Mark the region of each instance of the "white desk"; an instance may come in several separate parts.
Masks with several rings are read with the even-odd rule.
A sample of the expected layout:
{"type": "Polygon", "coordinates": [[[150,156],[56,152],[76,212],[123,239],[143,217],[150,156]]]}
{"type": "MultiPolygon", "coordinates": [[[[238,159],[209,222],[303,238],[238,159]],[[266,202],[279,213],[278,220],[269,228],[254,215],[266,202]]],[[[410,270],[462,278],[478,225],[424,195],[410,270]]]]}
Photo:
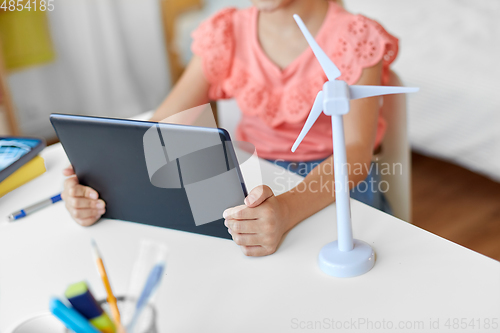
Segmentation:
{"type": "MultiPolygon", "coordinates": [[[[99,297],[105,295],[90,253],[89,239],[94,236],[101,248],[116,295],[126,292],[129,277],[140,238],[149,238],[163,241],[169,245],[171,252],[167,274],[157,296],[159,332],[294,332],[309,325],[327,331],[332,320],[346,328],[353,322],[358,324],[356,332],[370,331],[369,324],[380,333],[392,323],[393,331],[401,324],[407,327],[396,331],[430,331],[430,320],[439,320],[439,332],[500,331],[484,328],[486,321],[500,320],[500,263],[352,200],[352,210],[355,237],[371,243],[377,255],[375,267],[363,276],[347,279],[329,277],[320,271],[317,264],[317,256],[322,246],[336,238],[334,206],[330,206],[300,224],[288,234],[278,251],[270,256],[258,258],[245,257],[237,246],[231,241],[114,220],[106,220],[88,228],[80,227],[71,220],[62,202],[15,223],[0,225],[0,332],[6,332],[21,320],[47,310],[49,296],[62,294],[67,284],[87,279],[99,297]],[[459,320],[476,321],[475,329],[448,329],[445,325],[448,318],[459,320]],[[360,325],[359,320],[365,320],[367,325],[360,325]]],[[[60,146],[55,144],[42,152],[48,171],[40,177],[0,199],[0,215],[2,219],[13,211],[59,192],[63,181],[61,171],[68,163],[60,146]]],[[[275,188],[273,173],[278,171],[272,164],[263,163],[264,182],[275,188]]],[[[244,170],[245,177],[252,176],[250,171],[244,170]]]]}

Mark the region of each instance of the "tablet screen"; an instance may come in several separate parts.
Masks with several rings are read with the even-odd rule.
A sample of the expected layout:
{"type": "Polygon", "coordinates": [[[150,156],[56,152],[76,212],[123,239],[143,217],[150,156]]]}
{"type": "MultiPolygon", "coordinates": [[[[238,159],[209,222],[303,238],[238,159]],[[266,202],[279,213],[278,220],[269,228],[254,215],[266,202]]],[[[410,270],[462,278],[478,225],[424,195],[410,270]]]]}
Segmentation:
{"type": "Polygon", "coordinates": [[[41,141],[36,139],[14,138],[0,138],[0,172],[12,164],[31,151],[35,147],[41,143],[41,141]]]}

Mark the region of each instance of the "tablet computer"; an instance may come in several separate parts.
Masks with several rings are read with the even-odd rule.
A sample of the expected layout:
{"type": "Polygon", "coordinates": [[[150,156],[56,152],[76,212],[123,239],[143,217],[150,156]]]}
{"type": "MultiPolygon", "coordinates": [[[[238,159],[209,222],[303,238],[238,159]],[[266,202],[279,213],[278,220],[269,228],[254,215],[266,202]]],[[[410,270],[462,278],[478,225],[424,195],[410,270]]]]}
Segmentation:
{"type": "Polygon", "coordinates": [[[103,217],[141,223],[229,239],[232,238],[223,223],[222,213],[227,208],[243,204],[247,192],[229,134],[224,129],[200,127],[121,119],[55,114],[51,114],[50,120],[81,184],[94,188],[106,203],[106,211],[103,217]]]}

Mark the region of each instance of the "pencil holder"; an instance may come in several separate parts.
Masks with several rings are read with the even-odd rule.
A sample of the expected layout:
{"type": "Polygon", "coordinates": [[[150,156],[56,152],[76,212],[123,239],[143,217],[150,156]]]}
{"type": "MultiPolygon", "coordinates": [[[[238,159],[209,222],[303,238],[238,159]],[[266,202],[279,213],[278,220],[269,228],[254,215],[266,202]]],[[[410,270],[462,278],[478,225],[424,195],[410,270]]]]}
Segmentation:
{"type": "MultiPolygon", "coordinates": [[[[134,327],[133,332],[126,331],[126,333],[158,333],[156,322],[156,308],[151,304],[147,304],[144,308],[134,327]]],[[[117,304],[120,311],[124,316],[121,317],[126,320],[122,322],[125,328],[127,323],[127,315],[123,312],[128,308],[130,308],[129,304],[135,304],[135,301],[133,299],[123,296],[119,296],[117,299],[117,304]]],[[[106,300],[100,300],[99,303],[105,312],[106,311],[111,317],[111,313],[109,305],[106,300]]],[[[71,333],[73,332],[67,329],[65,333],[71,333]]]]}

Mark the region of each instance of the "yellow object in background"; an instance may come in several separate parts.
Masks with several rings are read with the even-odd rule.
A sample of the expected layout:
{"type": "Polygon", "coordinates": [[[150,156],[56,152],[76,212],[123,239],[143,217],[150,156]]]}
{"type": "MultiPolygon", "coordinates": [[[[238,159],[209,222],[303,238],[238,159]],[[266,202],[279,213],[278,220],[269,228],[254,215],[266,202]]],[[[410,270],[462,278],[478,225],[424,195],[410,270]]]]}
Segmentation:
{"type": "Polygon", "coordinates": [[[24,9],[20,11],[4,11],[0,10],[0,38],[2,46],[5,65],[7,70],[19,69],[30,66],[43,64],[55,60],[55,55],[52,42],[50,36],[46,12],[38,10],[37,11],[24,9]]]}
{"type": "Polygon", "coordinates": [[[39,156],[35,156],[34,158],[22,166],[12,174],[5,179],[0,183],[0,197],[26,183],[44,173],[46,170],[43,158],[39,156]]]}

